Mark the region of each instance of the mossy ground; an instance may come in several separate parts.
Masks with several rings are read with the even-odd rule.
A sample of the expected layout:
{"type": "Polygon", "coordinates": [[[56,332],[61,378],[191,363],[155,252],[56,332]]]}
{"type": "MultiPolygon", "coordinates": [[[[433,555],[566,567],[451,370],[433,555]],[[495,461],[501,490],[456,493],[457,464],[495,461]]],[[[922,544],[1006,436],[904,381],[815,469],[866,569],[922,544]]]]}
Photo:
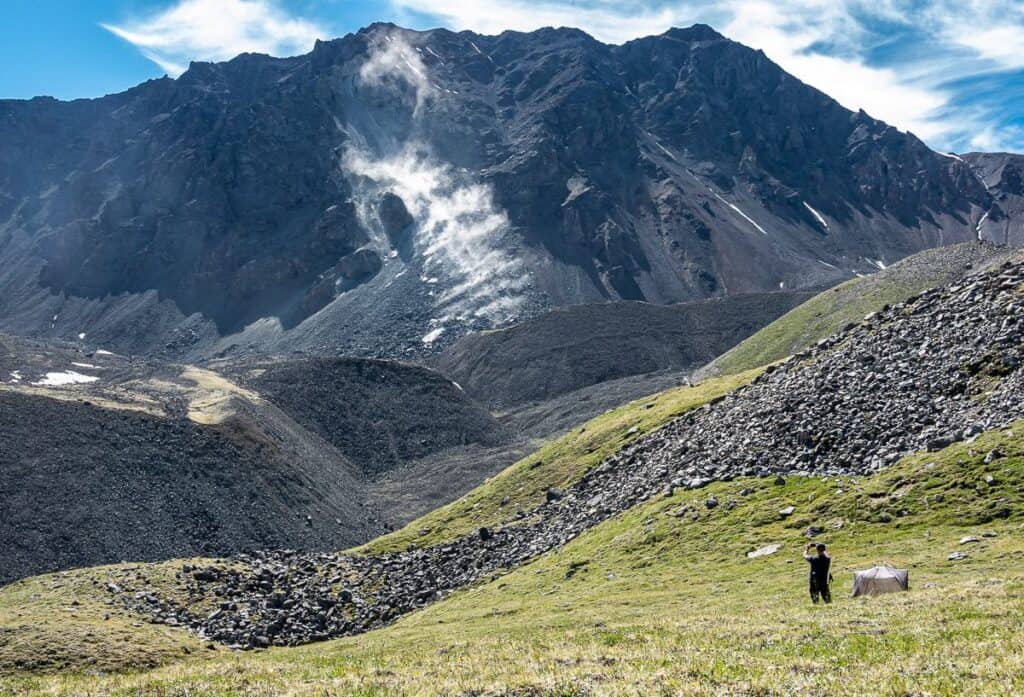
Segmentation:
{"type": "MultiPolygon", "coordinates": [[[[152,670],[105,675],[67,673],[59,675],[11,674],[3,691],[66,695],[712,695],[1005,695],[1024,694],[1024,424],[940,452],[913,456],[880,474],[864,478],[791,478],[782,486],[767,480],[739,480],[657,499],[602,524],[562,548],[489,583],[464,590],[385,629],[364,635],[300,648],[238,654],[168,651],[169,664],[152,670]],[[812,607],[806,593],[806,565],[799,556],[807,526],[820,525],[834,556],[835,604],[812,607]],[[910,569],[911,592],[868,599],[849,599],[852,571],[884,560],[910,569]],[[748,560],[746,552],[771,542],[784,545],[775,555],[748,560]],[[947,560],[953,550],[969,554],[964,561],[947,560]],[[963,535],[976,535],[980,542],[959,545],[963,535]],[[784,519],[778,510],[793,505],[796,513],[784,519]],[[985,455],[995,449],[999,456],[985,464],[985,455]],[[707,508],[708,496],[715,496],[719,506],[707,508]]],[[[78,572],[84,581],[74,588],[48,589],[46,576],[0,592],[0,624],[8,636],[15,607],[57,636],[67,620],[69,591],[80,600],[79,619],[101,625],[87,572],[78,572]],[[26,591],[37,595],[26,606],[26,591]]],[[[141,626],[136,642],[158,641],[154,632],[194,643],[181,631],[141,626]]]]}

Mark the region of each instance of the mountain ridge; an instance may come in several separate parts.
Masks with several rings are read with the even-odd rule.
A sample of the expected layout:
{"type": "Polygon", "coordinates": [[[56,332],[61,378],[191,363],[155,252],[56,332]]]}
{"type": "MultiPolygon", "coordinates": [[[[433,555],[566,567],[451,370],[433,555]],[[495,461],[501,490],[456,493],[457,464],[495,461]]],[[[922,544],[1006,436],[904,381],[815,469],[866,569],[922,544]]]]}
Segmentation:
{"type": "Polygon", "coordinates": [[[551,307],[621,299],[665,304],[730,294],[833,284],[925,248],[984,235],[998,218],[1000,241],[1019,241],[1019,207],[1006,211],[964,160],[935,153],[914,137],[841,105],[786,73],[764,56],[700,25],[611,46],[570,28],[484,36],[441,29],[419,32],[379,23],[287,59],[245,54],[224,63],[193,63],[180,78],[155,80],[97,100],[62,102],[50,99],[0,102],[0,258],[11,268],[1,276],[0,331],[66,339],[99,334],[118,351],[135,350],[176,359],[295,350],[404,358],[433,354],[470,330],[513,323],[551,307]],[[396,195],[413,224],[385,235],[381,196],[396,195]],[[135,330],[138,319],[157,331],[135,330]],[[367,308],[384,308],[371,322],[367,308]]]}

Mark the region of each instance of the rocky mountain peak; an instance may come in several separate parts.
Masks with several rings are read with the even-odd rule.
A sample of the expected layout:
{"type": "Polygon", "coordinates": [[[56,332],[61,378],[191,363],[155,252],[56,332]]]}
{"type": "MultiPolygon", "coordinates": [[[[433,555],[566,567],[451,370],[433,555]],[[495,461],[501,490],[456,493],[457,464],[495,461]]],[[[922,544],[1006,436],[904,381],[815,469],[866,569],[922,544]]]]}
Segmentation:
{"type": "MultiPolygon", "coordinates": [[[[276,59],[247,53],[223,64],[196,63],[178,80],[153,81],[119,95],[71,103],[6,101],[0,113],[0,260],[19,271],[1,280],[0,329],[68,339],[89,330],[94,306],[122,320],[108,340],[137,344],[138,312],[150,313],[169,334],[146,334],[153,346],[200,356],[212,351],[323,346],[346,353],[387,344],[386,355],[412,356],[437,350],[473,328],[504,326],[554,306],[622,299],[669,303],[737,293],[813,287],[862,274],[929,246],[977,238],[1014,239],[1020,224],[1013,205],[994,210],[994,196],[967,163],[932,152],[918,139],[841,105],[782,71],[766,57],[698,24],[613,47],[566,28],[486,36],[440,29],[418,32],[379,22],[340,39],[318,42],[309,55],[276,59]],[[411,218],[406,251],[396,249],[377,208],[385,193],[397,198],[411,218]],[[384,323],[366,308],[388,308],[384,323]],[[367,269],[356,280],[338,270],[367,269]],[[192,342],[178,340],[187,321],[192,342]]],[[[1012,191],[1013,169],[1003,167],[1006,191],[1012,191]]]]}

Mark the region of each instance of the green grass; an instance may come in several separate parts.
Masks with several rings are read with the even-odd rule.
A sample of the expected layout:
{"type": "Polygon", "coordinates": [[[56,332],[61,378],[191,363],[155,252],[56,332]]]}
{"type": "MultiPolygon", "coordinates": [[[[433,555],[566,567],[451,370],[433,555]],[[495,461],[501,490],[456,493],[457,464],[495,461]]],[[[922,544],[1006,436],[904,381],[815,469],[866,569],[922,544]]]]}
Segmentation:
{"type": "MultiPolygon", "coordinates": [[[[1024,421],[1009,430],[987,433],[972,444],[958,444],[940,452],[909,457],[882,473],[868,478],[791,478],[779,487],[770,480],[739,480],[658,498],[599,525],[565,546],[489,583],[471,587],[383,629],[365,635],[297,648],[238,654],[167,655],[175,661],[157,669],[107,675],[18,673],[8,678],[7,691],[54,695],[829,695],[1004,695],[1024,693],[1024,421]],[[806,565],[799,556],[806,526],[821,525],[834,558],[836,603],[830,607],[811,606],[806,596],[806,565]],[[910,569],[911,592],[870,599],[850,599],[851,571],[884,560],[910,569]],[[745,552],[769,543],[783,544],[777,555],[747,560],[745,552]],[[964,534],[978,535],[982,542],[962,546],[957,543],[964,534]],[[965,561],[946,560],[955,549],[969,553],[965,561]],[[796,514],[783,520],[777,510],[793,504],[796,514]],[[1002,455],[986,465],[985,454],[996,448],[1002,455]],[[721,504],[710,510],[704,502],[712,494],[721,504]]],[[[6,633],[15,607],[58,635],[68,619],[67,588],[48,589],[49,575],[0,592],[0,625],[6,633]]],[[[89,571],[81,573],[79,614],[90,614],[98,627],[93,597],[103,593],[87,582],[89,571]]]]}
{"type": "MultiPolygon", "coordinates": [[[[110,582],[129,588],[151,582],[174,593],[173,572],[179,564],[162,564],[116,565],[71,571],[30,578],[7,586],[0,590],[0,676],[21,671],[50,671],[73,670],[99,673],[122,669],[127,665],[141,668],[154,666],[184,657],[214,652],[197,638],[179,630],[147,623],[123,610],[106,590],[105,585],[110,582]]],[[[0,681],[0,695],[5,692],[0,681]]]]}
{"type": "Polygon", "coordinates": [[[972,243],[951,248],[927,250],[904,260],[883,271],[861,278],[852,279],[818,295],[795,308],[722,355],[702,371],[708,375],[729,375],[775,362],[806,348],[834,333],[845,324],[862,320],[865,315],[880,310],[883,306],[900,303],[931,288],[951,282],[965,273],[964,260],[949,261],[959,255],[969,255],[977,267],[1003,259],[1008,253],[993,248],[983,252],[972,243]]]}
{"type": "Polygon", "coordinates": [[[422,547],[435,545],[471,532],[482,526],[491,527],[514,520],[517,511],[526,511],[543,502],[547,490],[552,487],[565,487],[580,479],[585,473],[631,441],[659,428],[676,416],[726,394],[754,379],[762,370],[757,369],[726,377],[711,379],[697,385],[677,388],[638,400],[599,416],[559,438],[491,478],[465,496],[418,519],[398,530],[375,540],[355,551],[370,553],[398,551],[414,546],[422,547]]]}

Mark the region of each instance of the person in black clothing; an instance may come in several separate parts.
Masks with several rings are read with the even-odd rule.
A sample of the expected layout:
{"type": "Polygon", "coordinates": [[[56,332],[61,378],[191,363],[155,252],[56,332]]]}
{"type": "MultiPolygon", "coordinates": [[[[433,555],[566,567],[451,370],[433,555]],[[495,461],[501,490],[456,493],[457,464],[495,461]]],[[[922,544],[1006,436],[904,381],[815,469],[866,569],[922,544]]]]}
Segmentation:
{"type": "Polygon", "coordinates": [[[809,589],[812,602],[816,604],[820,597],[827,603],[831,603],[830,585],[832,578],[830,571],[831,559],[826,552],[826,545],[821,543],[808,543],[804,551],[804,558],[810,563],[809,589]],[[816,554],[811,553],[816,550],[816,554]]]}

